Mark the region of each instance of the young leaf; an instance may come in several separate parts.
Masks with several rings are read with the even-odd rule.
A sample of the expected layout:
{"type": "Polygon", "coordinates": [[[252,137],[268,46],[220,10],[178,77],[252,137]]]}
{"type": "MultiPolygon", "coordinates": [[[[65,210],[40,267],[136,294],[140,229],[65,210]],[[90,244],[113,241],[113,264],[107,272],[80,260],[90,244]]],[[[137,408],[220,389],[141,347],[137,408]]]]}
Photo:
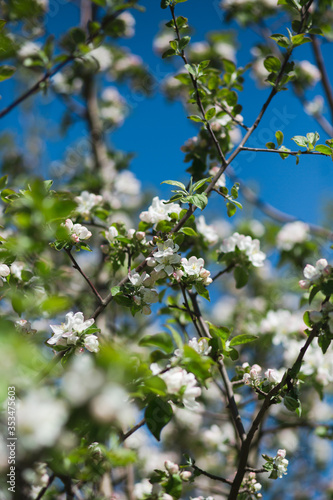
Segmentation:
{"type": "Polygon", "coordinates": [[[232,346],[240,345],[242,344],[246,344],[254,341],[258,338],[260,338],[258,336],[249,334],[242,334],[237,336],[236,336],[231,340],[229,345],[232,346]]]}
{"type": "Polygon", "coordinates": [[[208,121],[212,119],[215,115],[216,114],[216,110],[213,106],[213,108],[210,108],[205,114],[205,119],[208,121]]]}
{"type": "Polygon", "coordinates": [[[277,140],[278,146],[281,146],[283,142],[284,136],[282,132],[283,131],[278,130],[277,132],[276,130],[275,136],[277,140]]]}
{"type": "Polygon", "coordinates": [[[161,184],[163,184],[163,183],[176,186],[183,190],[185,192],[187,192],[184,184],[180,182],[171,180],[165,180],[167,181],[162,181],[161,184]]]}
{"type": "Polygon", "coordinates": [[[172,408],[170,404],[157,397],[155,397],[148,405],[145,411],[145,418],[147,426],[150,431],[157,440],[160,441],[160,435],[163,428],[168,424],[172,417],[173,413],[172,408]]]}
{"type": "Polygon", "coordinates": [[[281,67],[281,63],[279,59],[276,57],[272,56],[268,56],[264,61],[264,65],[266,69],[270,72],[277,72],[279,71],[281,67]]]}
{"type": "Polygon", "coordinates": [[[152,346],[160,348],[162,350],[168,354],[174,351],[174,346],[171,338],[169,334],[165,332],[163,332],[158,334],[152,335],[147,335],[142,338],[139,342],[140,347],[141,346],[152,346]]]}

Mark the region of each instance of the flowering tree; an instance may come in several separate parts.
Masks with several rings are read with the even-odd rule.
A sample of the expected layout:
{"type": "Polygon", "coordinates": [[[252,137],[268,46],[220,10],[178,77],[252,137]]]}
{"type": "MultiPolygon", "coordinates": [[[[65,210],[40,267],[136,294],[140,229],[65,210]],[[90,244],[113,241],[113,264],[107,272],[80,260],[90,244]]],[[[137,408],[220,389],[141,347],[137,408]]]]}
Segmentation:
{"type": "Polygon", "coordinates": [[[27,150],[23,155],[6,136],[2,141],[1,199],[3,207],[0,251],[1,319],[1,392],[5,407],[0,445],[0,466],[4,474],[1,499],[180,499],[333,498],[333,485],[328,471],[331,464],[333,358],[331,344],[333,336],[333,271],[327,260],[332,233],[281,212],[261,200],[237,175],[234,161],[251,152],[302,162],[302,155],[317,156],[329,167],[333,156],[332,121],[325,116],[326,107],[333,116],[333,94],[320,47],[332,39],[330,2],[325,0],[223,0],[216,8],[241,31],[254,27],[261,39],[252,49],[253,58],[245,68],[236,66],[236,41],[228,30],[207,34],[207,41],[191,43],[191,20],[182,16],[183,0],[161,0],[161,7],[168,20],[154,41],[155,50],[174,67],[174,75],[165,79],[161,86],[170,100],[179,99],[198,133],[181,147],[188,167],[181,180],[164,179],[170,190],[169,199],[142,197],[139,181],[129,169],[131,155],[113,149],[108,136],[123,124],[129,108],[119,89],[122,83],[147,95],[157,86],[142,59],[116,42],[134,35],[135,19],[130,10],[146,15],[136,0],[80,0],[80,26],[71,27],[59,40],[47,35],[47,20],[55,6],[61,13],[65,6],[41,0],[3,2],[0,38],[0,78],[24,87],[0,113],[2,119],[19,106],[32,105],[36,93],[54,94],[65,106],[61,129],[69,134],[79,120],[88,132],[62,161],[39,177],[34,174],[27,150]],[[294,93],[326,140],[316,132],[285,138],[281,130],[274,130],[276,141],[250,147],[250,138],[268,112],[276,95],[284,90],[294,93]],[[248,71],[266,91],[252,124],[245,124],[246,108],[242,93],[248,71]],[[304,44],[313,49],[316,66],[307,60],[297,62],[298,48],[304,44]],[[208,223],[203,213],[214,203],[221,218],[208,223]],[[308,90],[321,80],[324,94],[309,101],[308,90]],[[265,214],[261,220],[252,219],[249,201],[265,214]],[[270,26],[278,21],[281,33],[270,32],[270,26]],[[284,146],[293,140],[295,149],[284,146]]]}

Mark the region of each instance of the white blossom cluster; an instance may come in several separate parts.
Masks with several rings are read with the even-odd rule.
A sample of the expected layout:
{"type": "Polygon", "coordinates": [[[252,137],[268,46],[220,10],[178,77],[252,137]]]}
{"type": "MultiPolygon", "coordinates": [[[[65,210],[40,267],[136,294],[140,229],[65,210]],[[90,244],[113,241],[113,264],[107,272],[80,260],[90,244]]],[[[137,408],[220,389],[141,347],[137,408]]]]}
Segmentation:
{"type": "Polygon", "coordinates": [[[159,367],[155,362],[150,367],[154,375],[157,375],[165,381],[168,394],[172,395],[176,395],[180,397],[181,401],[185,407],[190,410],[194,410],[198,408],[199,404],[195,399],[201,395],[201,388],[197,385],[197,381],[194,374],[188,372],[180,367],[171,368],[161,374],[159,367]]]}
{"type": "Polygon", "coordinates": [[[278,477],[281,478],[285,475],[287,474],[287,469],[289,462],[285,457],[286,455],[286,450],[284,449],[279,449],[276,456],[274,457],[273,462],[274,465],[277,471],[278,477]]]}
{"type": "Polygon", "coordinates": [[[67,230],[70,237],[70,240],[75,244],[88,239],[92,236],[92,233],[84,226],[78,223],[74,224],[72,220],[71,219],[67,219],[64,224],[62,224],[67,230]]]}
{"type": "Polygon", "coordinates": [[[277,235],[277,249],[289,251],[298,243],[303,243],[308,239],[309,235],[309,225],[300,221],[296,221],[284,225],[277,235]]]}
{"type": "Polygon", "coordinates": [[[102,203],[103,199],[102,195],[96,195],[87,191],[83,191],[80,195],[75,197],[74,200],[78,205],[75,211],[85,218],[89,218],[91,214],[91,210],[102,203]]]}
{"type": "MultiPolygon", "coordinates": [[[[66,322],[59,325],[50,325],[54,335],[46,342],[51,345],[71,346],[75,346],[80,339],[83,338],[83,344],[85,348],[91,352],[98,352],[99,348],[99,344],[97,336],[92,334],[82,335],[84,331],[88,329],[95,322],[92,318],[85,321],[82,312],[73,313],[73,312],[66,313],[66,322]]],[[[83,351],[82,347],[80,347],[76,350],[77,354],[83,351]]]]}
{"type": "Polygon", "coordinates": [[[133,298],[135,303],[142,308],[142,312],[146,315],[151,314],[150,304],[158,302],[158,294],[156,290],[150,288],[151,281],[150,279],[150,275],[145,272],[145,271],[140,275],[134,271],[129,275],[129,279],[131,283],[135,286],[135,294],[133,298]]]}
{"type": "Polygon", "coordinates": [[[259,382],[267,383],[276,385],[282,380],[283,374],[283,370],[267,369],[264,374],[264,378],[261,380],[261,375],[262,369],[260,365],[254,364],[251,368],[247,362],[242,365],[243,370],[248,370],[244,373],[243,380],[246,385],[250,385],[255,387],[259,382]]]}
{"type": "Polygon", "coordinates": [[[258,239],[253,239],[249,236],[242,235],[237,232],[225,239],[220,247],[220,252],[225,253],[229,253],[233,252],[237,249],[245,253],[245,254],[254,267],[261,267],[266,257],[266,254],[260,250],[260,243],[258,239]]]}
{"type": "MultiPolygon", "coordinates": [[[[199,354],[203,356],[208,356],[212,348],[209,346],[207,338],[200,338],[199,340],[195,337],[191,338],[187,344],[199,354]]],[[[181,349],[176,349],[174,353],[176,357],[181,357],[183,354],[183,350],[181,349]]]]}
{"type": "Polygon", "coordinates": [[[197,231],[203,238],[205,242],[209,245],[214,245],[218,242],[219,236],[214,226],[213,225],[209,225],[207,224],[204,216],[200,215],[196,220],[196,227],[197,231]]]}
{"type": "Polygon", "coordinates": [[[171,275],[174,271],[174,266],[176,266],[180,263],[181,259],[180,255],[177,254],[179,247],[178,245],[174,243],[172,239],[168,239],[162,242],[158,242],[157,245],[158,250],[154,254],[154,256],[147,259],[147,263],[149,267],[154,267],[155,272],[160,273],[158,272],[164,271],[167,275],[171,275]]]}
{"type": "Polygon", "coordinates": [[[299,280],[299,284],[302,289],[308,289],[311,285],[319,283],[323,278],[325,280],[331,274],[332,268],[328,263],[326,259],[319,259],[314,266],[307,264],[303,272],[305,280],[299,280]]]}
{"type": "Polygon", "coordinates": [[[266,317],[262,319],[259,327],[260,333],[274,333],[272,341],[274,345],[288,343],[290,334],[304,332],[305,326],[302,313],[298,312],[293,312],[283,309],[279,309],[275,311],[272,310],[268,311],[266,317]]]}
{"type": "Polygon", "coordinates": [[[198,258],[192,255],[189,259],[183,257],[180,262],[181,264],[182,270],[180,269],[174,272],[174,276],[178,281],[182,278],[188,278],[191,280],[200,281],[206,286],[212,283],[213,280],[210,276],[211,273],[203,267],[204,265],[204,261],[202,258],[198,258]]]}
{"type": "Polygon", "coordinates": [[[144,222],[151,224],[154,224],[155,228],[159,221],[170,221],[172,218],[168,215],[175,212],[178,216],[182,208],[178,204],[174,203],[166,203],[166,200],[160,200],[157,196],[153,198],[151,206],[145,211],[140,214],[140,219],[144,222]]]}

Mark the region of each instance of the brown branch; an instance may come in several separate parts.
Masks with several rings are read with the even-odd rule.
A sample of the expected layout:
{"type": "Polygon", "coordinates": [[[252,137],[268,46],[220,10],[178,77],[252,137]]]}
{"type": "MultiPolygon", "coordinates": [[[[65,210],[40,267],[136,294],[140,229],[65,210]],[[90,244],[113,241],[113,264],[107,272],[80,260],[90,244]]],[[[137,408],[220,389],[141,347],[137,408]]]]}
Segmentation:
{"type": "Polygon", "coordinates": [[[139,423],[134,426],[121,437],[121,441],[123,442],[124,441],[134,433],[140,428],[144,426],[146,422],[145,418],[144,417],[139,423]]]}
{"type": "Polygon", "coordinates": [[[295,156],[302,155],[319,155],[328,157],[327,156],[329,155],[320,152],[314,151],[287,151],[272,149],[261,148],[245,147],[241,147],[241,151],[246,151],[263,152],[274,153],[291,155],[295,156]]]}
{"type": "Polygon", "coordinates": [[[218,476],[214,474],[208,473],[210,472],[205,471],[194,464],[190,466],[202,475],[203,475],[211,479],[215,480],[231,485],[232,483],[232,481],[226,479],[220,476],[218,476]]]}
{"type": "Polygon", "coordinates": [[[55,474],[54,473],[50,476],[49,477],[47,485],[42,488],[39,493],[35,500],[40,500],[44,495],[48,489],[52,484],[55,478],[55,474]]]}
{"type": "Polygon", "coordinates": [[[77,262],[73,256],[70,250],[65,248],[66,252],[73,264],[73,268],[79,271],[79,272],[88,284],[91,289],[101,305],[104,301],[103,299],[91,281],[86,275],[77,262]]]}
{"type": "Polygon", "coordinates": [[[321,80],[329,106],[331,115],[332,124],[333,126],[333,92],[332,88],[326,69],[319,42],[316,36],[312,35],[311,37],[313,50],[316,62],[321,75],[321,80]]]}
{"type": "Polygon", "coordinates": [[[253,421],[246,438],[243,442],[239,457],[238,469],[231,488],[228,500],[236,500],[247,467],[247,463],[252,441],[266,413],[270,407],[275,402],[275,398],[278,394],[280,390],[285,384],[289,384],[292,382],[292,378],[290,374],[293,368],[297,366],[300,366],[307,350],[314,338],[316,337],[317,333],[316,329],[313,329],[304,345],[301,349],[299,354],[291,370],[288,370],[287,375],[282,378],[281,382],[271,389],[271,390],[266,396],[261,407],[253,421]]]}

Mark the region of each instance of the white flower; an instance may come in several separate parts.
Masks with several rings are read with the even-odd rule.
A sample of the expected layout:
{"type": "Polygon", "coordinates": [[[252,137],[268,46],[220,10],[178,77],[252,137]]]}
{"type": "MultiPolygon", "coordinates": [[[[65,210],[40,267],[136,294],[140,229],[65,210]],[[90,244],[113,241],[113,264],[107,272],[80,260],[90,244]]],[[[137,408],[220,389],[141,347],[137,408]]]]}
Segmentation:
{"type": "Polygon", "coordinates": [[[25,41],[27,42],[23,43],[17,53],[17,56],[22,59],[24,59],[27,57],[36,55],[41,49],[41,44],[30,41],[25,41]]]}
{"type": "Polygon", "coordinates": [[[154,253],[154,259],[157,264],[154,271],[158,272],[163,270],[169,275],[173,273],[174,270],[173,265],[177,264],[181,261],[181,257],[177,253],[179,246],[173,242],[173,240],[169,239],[165,241],[157,243],[158,251],[154,253]]]}
{"type": "Polygon", "coordinates": [[[74,243],[78,243],[81,240],[85,240],[89,239],[92,235],[92,234],[86,227],[81,225],[82,224],[75,224],[69,219],[67,219],[63,225],[67,230],[69,234],[71,239],[74,243]]]}
{"type": "Polygon", "coordinates": [[[263,262],[267,256],[260,249],[260,244],[259,240],[255,239],[254,240],[249,236],[242,235],[236,232],[228,238],[224,239],[222,244],[219,250],[224,253],[235,252],[236,247],[240,250],[244,252],[254,267],[259,267],[263,266],[263,262]]]}
{"type": "Polygon", "coordinates": [[[103,200],[102,196],[100,195],[95,195],[94,193],[90,193],[87,191],[83,191],[80,195],[75,197],[74,199],[78,204],[78,208],[77,206],[76,211],[84,217],[88,217],[92,208],[100,204],[103,200]]]}
{"type": "Polygon", "coordinates": [[[83,57],[83,59],[88,61],[92,59],[93,59],[98,62],[99,69],[100,71],[104,71],[111,67],[113,60],[113,58],[111,52],[107,48],[103,46],[100,46],[93,49],[87,54],[83,57]]]}
{"type": "Polygon", "coordinates": [[[64,402],[53,397],[50,393],[49,389],[44,388],[40,389],[36,389],[27,394],[20,402],[17,409],[20,424],[18,427],[19,439],[22,446],[28,450],[36,450],[42,447],[48,447],[54,445],[60,434],[63,426],[67,419],[67,408],[64,402]]]}
{"type": "Polygon", "coordinates": [[[196,221],[196,227],[198,232],[202,235],[204,239],[209,245],[213,245],[218,242],[218,238],[219,238],[217,233],[213,226],[209,225],[206,224],[205,217],[201,214],[196,221]]]}
{"type": "Polygon", "coordinates": [[[201,388],[197,386],[197,381],[194,374],[188,372],[180,367],[175,367],[159,375],[165,382],[167,386],[167,390],[169,394],[177,394],[181,392],[181,398],[183,403],[185,407],[191,410],[198,408],[199,404],[194,400],[201,395],[201,388]]]}
{"type": "Polygon", "coordinates": [[[202,355],[206,355],[207,356],[210,352],[212,348],[208,344],[208,340],[205,338],[198,339],[195,337],[189,340],[189,346],[195,350],[197,352],[202,355]]]}
{"type": "Polygon", "coordinates": [[[170,474],[177,474],[179,471],[179,466],[175,463],[169,460],[167,460],[166,462],[165,460],[164,466],[169,473],[170,471],[170,474]]]}
{"type": "Polygon", "coordinates": [[[311,85],[315,85],[317,82],[321,80],[321,74],[317,67],[309,62],[308,60],[304,60],[296,64],[307,79],[308,81],[311,85]]]}
{"type": "Polygon", "coordinates": [[[277,235],[277,246],[279,249],[288,251],[292,249],[296,243],[300,243],[304,242],[308,239],[309,233],[309,226],[301,221],[295,221],[287,224],[281,229],[277,235]]]}
{"type": "Polygon", "coordinates": [[[272,342],[275,345],[286,343],[286,346],[290,338],[290,334],[295,333],[300,333],[304,332],[305,326],[302,313],[295,312],[293,313],[288,310],[279,309],[276,311],[270,310],[260,324],[260,331],[263,333],[272,333],[274,334],[272,342]]]}
{"type": "Polygon", "coordinates": [[[170,221],[171,219],[168,214],[174,213],[179,214],[182,208],[177,204],[173,203],[164,204],[165,200],[161,200],[157,197],[153,197],[152,205],[148,209],[148,211],[145,211],[140,214],[140,219],[144,222],[149,223],[156,224],[161,221],[170,221]]]}
{"type": "Polygon", "coordinates": [[[194,256],[192,256],[188,259],[184,258],[181,259],[181,264],[183,268],[185,273],[189,276],[193,276],[198,277],[200,276],[200,272],[204,265],[204,261],[202,258],[198,258],[194,256]]]}
{"type": "Polygon", "coordinates": [[[118,235],[119,234],[118,231],[115,226],[110,226],[108,230],[105,233],[105,238],[111,243],[118,235]]]}
{"type": "Polygon", "coordinates": [[[73,340],[78,338],[74,333],[81,333],[91,326],[94,322],[94,319],[89,319],[85,321],[84,317],[82,312],[78,312],[74,314],[73,312],[66,313],[66,322],[59,325],[50,325],[51,328],[54,334],[47,342],[48,344],[52,345],[56,344],[63,339],[68,339],[68,343],[77,343],[73,340]]]}
{"type": "Polygon", "coordinates": [[[0,287],[3,286],[3,282],[7,281],[5,279],[10,273],[10,268],[5,264],[0,264],[0,287]]]}
{"type": "Polygon", "coordinates": [[[117,18],[119,20],[123,21],[125,27],[124,31],[121,35],[127,38],[130,38],[134,36],[135,32],[134,28],[136,23],[135,19],[130,12],[126,11],[120,14],[117,18]]]}
{"type": "Polygon", "coordinates": [[[11,264],[10,269],[10,273],[19,280],[22,280],[22,271],[24,270],[25,266],[26,265],[22,262],[15,262],[11,264]]]}
{"type": "Polygon", "coordinates": [[[278,384],[281,380],[281,375],[277,370],[273,369],[269,369],[265,371],[265,376],[270,383],[278,384]]]}
{"type": "Polygon", "coordinates": [[[286,452],[286,450],[282,449],[281,449],[277,451],[277,455],[274,458],[273,462],[277,469],[277,473],[279,478],[282,478],[282,476],[287,474],[287,469],[289,462],[286,458],[285,460],[286,452]]]}
{"type": "MultiPolygon", "coordinates": [[[[217,186],[215,187],[225,187],[226,185],[226,179],[225,174],[222,174],[219,178],[215,185],[217,186]]],[[[210,174],[213,176],[215,176],[218,172],[220,169],[220,167],[216,165],[210,168],[209,173],[210,174]]]]}
{"type": "Polygon", "coordinates": [[[86,335],[84,338],[84,344],[85,348],[91,352],[98,352],[99,350],[99,343],[98,338],[96,335],[90,334],[91,335],[86,335]]]}
{"type": "Polygon", "coordinates": [[[304,276],[307,280],[300,280],[299,285],[304,289],[308,288],[314,283],[315,283],[322,277],[328,276],[331,272],[331,267],[328,263],[326,259],[319,259],[314,266],[307,264],[303,272],[304,276]]]}

